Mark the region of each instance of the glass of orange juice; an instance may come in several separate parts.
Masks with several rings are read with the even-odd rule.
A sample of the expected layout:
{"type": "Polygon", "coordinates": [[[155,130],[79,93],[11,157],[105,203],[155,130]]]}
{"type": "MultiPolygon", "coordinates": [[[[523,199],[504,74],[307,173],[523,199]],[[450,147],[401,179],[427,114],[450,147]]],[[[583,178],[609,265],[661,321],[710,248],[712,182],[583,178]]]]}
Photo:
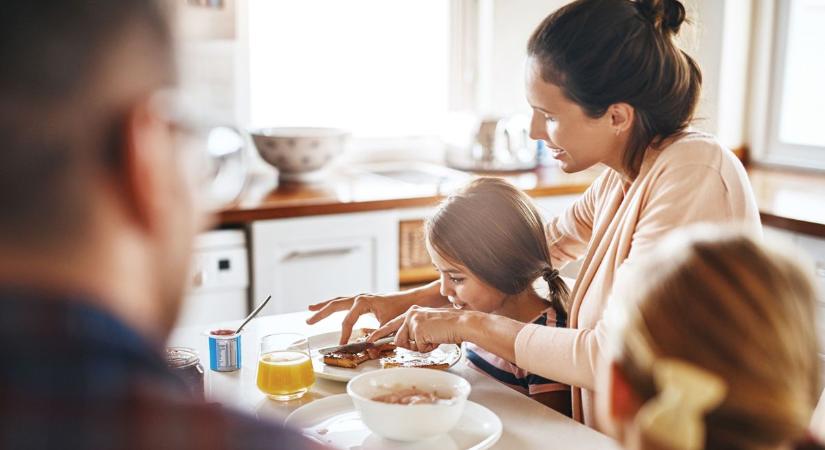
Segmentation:
{"type": "Polygon", "coordinates": [[[257,385],[259,389],[273,399],[281,401],[287,401],[302,397],[315,382],[315,378],[307,338],[301,334],[293,333],[278,333],[262,337],[258,364],[257,385]]]}

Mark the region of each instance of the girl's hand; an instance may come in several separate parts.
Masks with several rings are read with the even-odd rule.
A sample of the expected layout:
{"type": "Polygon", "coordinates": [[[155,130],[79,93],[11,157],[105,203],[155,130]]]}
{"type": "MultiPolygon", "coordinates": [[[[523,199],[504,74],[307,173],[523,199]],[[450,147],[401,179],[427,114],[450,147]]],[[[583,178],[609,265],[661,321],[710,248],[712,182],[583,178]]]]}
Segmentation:
{"type": "Polygon", "coordinates": [[[315,304],[309,306],[309,310],[316,313],[306,320],[308,324],[313,324],[338,311],[349,311],[342,322],[340,344],[346,344],[349,340],[353,327],[360,316],[371,312],[378,319],[379,323],[383,325],[402,315],[414,304],[442,304],[447,301],[439,294],[440,285],[437,281],[422,288],[385,295],[362,294],[351,297],[340,297],[315,304]]]}
{"type": "Polygon", "coordinates": [[[372,334],[368,340],[373,341],[387,335],[397,330],[395,345],[419,352],[430,352],[442,344],[460,344],[468,334],[468,325],[472,317],[472,312],[457,310],[453,308],[432,308],[413,306],[408,309],[406,313],[386,323],[372,334]]]}

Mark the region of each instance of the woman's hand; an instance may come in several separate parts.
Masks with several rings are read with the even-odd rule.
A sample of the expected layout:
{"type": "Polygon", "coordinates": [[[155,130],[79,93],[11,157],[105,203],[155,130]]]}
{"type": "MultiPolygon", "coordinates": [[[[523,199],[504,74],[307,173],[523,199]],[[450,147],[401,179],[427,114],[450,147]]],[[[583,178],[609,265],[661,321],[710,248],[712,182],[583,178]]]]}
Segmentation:
{"type": "Polygon", "coordinates": [[[353,297],[340,297],[315,304],[309,306],[309,310],[317,312],[307,320],[307,324],[313,324],[335,312],[349,310],[342,323],[342,329],[340,343],[345,345],[349,340],[353,327],[360,316],[367,313],[371,313],[375,315],[379,323],[383,325],[401,315],[414,304],[433,305],[446,304],[446,300],[439,293],[440,285],[437,281],[422,288],[410,290],[388,295],[361,294],[353,297]]]}

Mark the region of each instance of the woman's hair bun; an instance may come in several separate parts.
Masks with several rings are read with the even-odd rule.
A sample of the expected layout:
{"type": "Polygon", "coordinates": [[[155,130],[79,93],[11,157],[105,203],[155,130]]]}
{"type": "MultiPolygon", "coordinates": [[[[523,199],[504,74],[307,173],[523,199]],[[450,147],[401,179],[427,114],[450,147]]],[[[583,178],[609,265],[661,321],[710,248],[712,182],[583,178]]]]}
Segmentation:
{"type": "Polygon", "coordinates": [[[639,12],[653,24],[655,28],[667,34],[677,34],[681,26],[686,20],[686,11],[684,6],[679,0],[636,0],[635,2],[639,12]]]}

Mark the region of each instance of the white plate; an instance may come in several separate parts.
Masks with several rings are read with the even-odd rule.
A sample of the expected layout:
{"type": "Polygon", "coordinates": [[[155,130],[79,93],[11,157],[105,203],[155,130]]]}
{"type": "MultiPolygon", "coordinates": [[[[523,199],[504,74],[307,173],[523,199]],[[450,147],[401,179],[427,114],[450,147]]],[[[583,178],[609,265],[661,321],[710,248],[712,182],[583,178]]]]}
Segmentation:
{"type": "MultiPolygon", "coordinates": [[[[346,382],[358,375],[365,372],[381,369],[381,365],[379,360],[373,360],[367,361],[359,365],[355,368],[345,368],[324,364],[323,357],[317,350],[321,348],[338,345],[341,332],[336,331],[317,335],[309,337],[308,341],[310,349],[314,371],[318,377],[336,381],[341,381],[346,382]]],[[[446,363],[451,367],[461,359],[461,350],[459,346],[452,344],[444,344],[432,352],[434,356],[441,356],[446,363]]],[[[414,353],[404,349],[400,348],[395,351],[400,354],[405,352],[414,353]]]]}
{"type": "Polygon", "coordinates": [[[418,442],[403,442],[384,439],[372,433],[360,419],[360,415],[356,410],[350,397],[345,393],[314,401],[295,410],[286,420],[286,425],[299,429],[307,436],[324,444],[343,449],[371,450],[375,449],[398,450],[422,450],[435,448],[441,450],[480,450],[489,448],[498,441],[502,433],[502,424],[497,415],[485,407],[471,401],[467,402],[464,412],[455,428],[445,435],[418,442]]]}

